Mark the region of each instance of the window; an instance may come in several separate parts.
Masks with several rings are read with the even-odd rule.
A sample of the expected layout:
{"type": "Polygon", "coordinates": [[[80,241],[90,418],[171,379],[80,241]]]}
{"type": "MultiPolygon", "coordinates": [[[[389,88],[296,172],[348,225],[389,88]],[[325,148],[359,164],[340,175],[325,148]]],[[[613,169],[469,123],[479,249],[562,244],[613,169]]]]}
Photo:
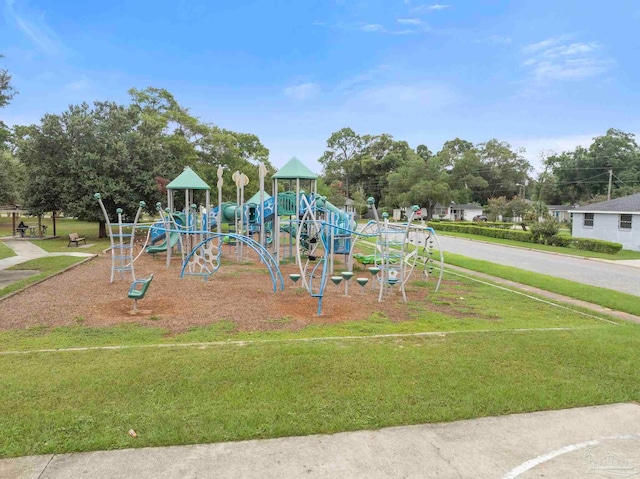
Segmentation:
{"type": "Polygon", "coordinates": [[[621,214],[619,218],[619,228],[622,229],[632,229],[632,215],[630,214],[621,214]]]}
{"type": "Polygon", "coordinates": [[[593,227],[594,225],[594,213],[586,213],[584,214],[583,225],[585,227],[593,227]]]}

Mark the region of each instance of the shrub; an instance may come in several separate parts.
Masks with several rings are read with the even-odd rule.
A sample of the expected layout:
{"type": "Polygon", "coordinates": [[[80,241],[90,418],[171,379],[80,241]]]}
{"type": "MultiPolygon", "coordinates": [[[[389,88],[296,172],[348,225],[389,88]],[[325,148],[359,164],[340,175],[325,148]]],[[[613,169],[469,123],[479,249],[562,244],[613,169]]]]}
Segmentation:
{"type": "Polygon", "coordinates": [[[546,244],[549,244],[555,246],[565,247],[569,247],[572,238],[564,236],[556,235],[554,235],[549,238],[549,242],[546,244]]]}
{"type": "Polygon", "coordinates": [[[581,250],[591,251],[612,254],[618,253],[622,248],[622,244],[618,243],[595,239],[577,238],[570,238],[569,246],[581,250]]]}
{"type": "MultiPolygon", "coordinates": [[[[512,240],[527,243],[532,243],[536,242],[532,233],[527,231],[494,228],[481,226],[471,223],[455,223],[429,222],[429,224],[435,231],[445,231],[463,233],[474,235],[512,240]]],[[[615,254],[622,249],[622,244],[600,240],[580,238],[574,238],[553,234],[546,237],[545,243],[551,245],[610,254],[615,254]]],[[[553,231],[553,227],[547,225],[549,232],[553,231]]],[[[557,221],[555,225],[557,228],[557,221]]]]}
{"type": "Polygon", "coordinates": [[[538,243],[551,244],[550,242],[552,237],[557,235],[559,229],[559,225],[557,221],[553,218],[547,218],[542,221],[533,223],[530,227],[531,233],[533,235],[534,241],[538,243]]]}
{"type": "Polygon", "coordinates": [[[456,224],[430,223],[430,226],[437,231],[443,231],[456,232],[503,239],[509,239],[529,243],[533,242],[533,237],[529,232],[507,229],[509,230],[481,226],[477,226],[474,224],[456,224]]]}

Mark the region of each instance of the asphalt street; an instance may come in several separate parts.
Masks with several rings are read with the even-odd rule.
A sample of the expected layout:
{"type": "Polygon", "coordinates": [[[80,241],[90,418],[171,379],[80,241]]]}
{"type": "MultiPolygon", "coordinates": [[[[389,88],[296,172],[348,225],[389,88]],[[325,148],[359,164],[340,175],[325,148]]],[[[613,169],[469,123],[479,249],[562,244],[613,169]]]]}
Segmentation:
{"type": "Polygon", "coordinates": [[[640,296],[640,269],[629,266],[578,257],[551,254],[537,251],[486,243],[482,242],[439,235],[438,239],[444,251],[462,255],[476,259],[483,260],[557,277],[640,296]]]}

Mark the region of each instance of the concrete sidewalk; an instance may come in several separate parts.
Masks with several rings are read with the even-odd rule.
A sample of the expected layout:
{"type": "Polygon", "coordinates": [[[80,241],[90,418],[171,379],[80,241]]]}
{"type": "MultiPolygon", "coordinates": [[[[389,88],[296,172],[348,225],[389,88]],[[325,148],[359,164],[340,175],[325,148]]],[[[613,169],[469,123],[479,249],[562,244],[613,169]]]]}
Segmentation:
{"type": "Polygon", "coordinates": [[[0,460],[0,478],[25,479],[74,479],[84,477],[98,479],[137,478],[141,479],[226,478],[373,478],[529,478],[640,477],[640,404],[615,404],[610,405],[504,416],[437,424],[389,428],[380,430],[216,444],[39,456],[0,460]]]}
{"type": "Polygon", "coordinates": [[[9,239],[2,242],[16,253],[16,256],[0,259],[0,270],[3,270],[27,261],[44,257],[61,256],[90,257],[94,256],[96,254],[75,252],[50,253],[29,241],[19,240],[13,240],[9,239]]]}

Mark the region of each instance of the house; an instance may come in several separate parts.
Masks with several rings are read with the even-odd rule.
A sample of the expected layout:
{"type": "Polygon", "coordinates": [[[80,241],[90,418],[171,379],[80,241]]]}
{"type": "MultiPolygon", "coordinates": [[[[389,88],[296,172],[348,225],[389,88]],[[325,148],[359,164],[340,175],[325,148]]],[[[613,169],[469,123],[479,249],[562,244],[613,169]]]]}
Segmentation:
{"type": "Polygon", "coordinates": [[[574,208],[574,206],[568,205],[547,205],[548,213],[559,222],[570,222],[574,208]]]}
{"type": "Polygon", "coordinates": [[[342,209],[347,213],[354,215],[356,215],[355,201],[350,198],[346,198],[344,202],[345,203],[343,208],[342,209]]]}
{"type": "MultiPolygon", "coordinates": [[[[455,221],[472,221],[475,216],[482,215],[482,207],[474,204],[452,204],[448,206],[444,206],[437,202],[433,212],[433,219],[445,219],[455,221]]],[[[406,209],[404,208],[393,209],[393,213],[392,217],[394,221],[400,221],[406,214],[406,209]]],[[[426,208],[422,208],[417,215],[417,218],[427,218],[427,212],[426,208]]]]}
{"type": "Polygon", "coordinates": [[[456,221],[472,221],[474,217],[479,216],[483,214],[483,208],[475,204],[451,204],[449,207],[449,219],[456,221]]]}
{"type": "Polygon", "coordinates": [[[624,249],[640,251],[640,193],[608,201],[577,207],[573,211],[572,236],[577,237],[603,240],[621,243],[624,249]]]}

